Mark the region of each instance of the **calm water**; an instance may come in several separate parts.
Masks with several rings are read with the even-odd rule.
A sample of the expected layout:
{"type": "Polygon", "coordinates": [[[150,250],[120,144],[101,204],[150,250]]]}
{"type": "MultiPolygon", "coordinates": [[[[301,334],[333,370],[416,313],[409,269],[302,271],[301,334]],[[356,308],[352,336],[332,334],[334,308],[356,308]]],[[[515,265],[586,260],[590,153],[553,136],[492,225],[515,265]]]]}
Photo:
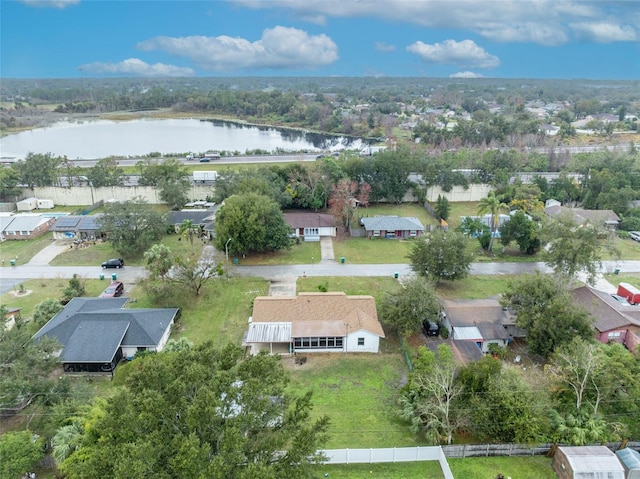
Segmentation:
{"type": "Polygon", "coordinates": [[[91,159],[107,157],[112,155],[125,156],[139,156],[154,152],[165,154],[221,150],[244,153],[250,150],[281,151],[286,152],[336,150],[347,148],[360,149],[362,141],[344,137],[335,137],[302,131],[250,126],[231,122],[190,119],[161,119],[157,120],[141,119],[123,122],[116,122],[104,120],[68,122],[57,123],[52,126],[11,135],[0,139],[0,156],[23,158],[29,153],[51,153],[56,156],[66,156],[70,159],[82,158],[91,159]]]}

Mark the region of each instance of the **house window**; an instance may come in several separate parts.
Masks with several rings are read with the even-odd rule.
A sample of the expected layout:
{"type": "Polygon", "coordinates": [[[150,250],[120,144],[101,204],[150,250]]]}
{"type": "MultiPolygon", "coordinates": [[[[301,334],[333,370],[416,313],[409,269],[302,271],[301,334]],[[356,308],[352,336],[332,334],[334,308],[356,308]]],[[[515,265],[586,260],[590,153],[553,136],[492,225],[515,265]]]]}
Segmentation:
{"type": "Polygon", "coordinates": [[[357,341],[358,346],[364,346],[365,344],[365,338],[363,337],[359,337],[357,341]]]}
{"type": "Polygon", "coordinates": [[[374,231],[373,234],[374,237],[379,237],[380,235],[380,231],[374,231]]]}
{"type": "Polygon", "coordinates": [[[315,236],[319,235],[319,229],[317,228],[305,228],[304,231],[305,236],[308,235],[315,235],[315,236]]]}
{"type": "Polygon", "coordinates": [[[342,344],[343,338],[329,337],[300,337],[298,338],[294,338],[293,342],[295,348],[300,349],[342,349],[342,344]]]}
{"type": "Polygon", "coordinates": [[[20,233],[20,235],[24,236],[28,236],[29,234],[29,232],[24,230],[23,229],[20,233]]]}
{"type": "Polygon", "coordinates": [[[620,331],[616,331],[614,332],[610,332],[608,333],[608,337],[609,339],[614,338],[619,338],[621,336],[621,332],[620,331]]]}
{"type": "Polygon", "coordinates": [[[410,232],[410,236],[413,237],[417,236],[417,231],[415,230],[411,230],[410,232]]]}

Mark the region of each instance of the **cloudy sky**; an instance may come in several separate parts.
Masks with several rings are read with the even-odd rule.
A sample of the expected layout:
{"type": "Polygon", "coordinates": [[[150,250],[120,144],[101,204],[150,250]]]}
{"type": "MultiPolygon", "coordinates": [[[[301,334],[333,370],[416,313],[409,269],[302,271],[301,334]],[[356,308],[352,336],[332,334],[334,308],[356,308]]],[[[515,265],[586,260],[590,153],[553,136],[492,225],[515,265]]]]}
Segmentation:
{"type": "Polygon", "coordinates": [[[640,79],[640,0],[224,0],[172,1],[138,0],[0,0],[0,78],[237,76],[401,76],[523,78],[640,79]]]}

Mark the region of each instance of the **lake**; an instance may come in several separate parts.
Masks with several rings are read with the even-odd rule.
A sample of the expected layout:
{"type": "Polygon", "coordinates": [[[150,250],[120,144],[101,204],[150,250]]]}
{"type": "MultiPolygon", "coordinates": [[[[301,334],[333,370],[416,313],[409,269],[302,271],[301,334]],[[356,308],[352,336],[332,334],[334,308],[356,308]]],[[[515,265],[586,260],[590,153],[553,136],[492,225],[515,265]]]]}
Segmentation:
{"type": "Polygon", "coordinates": [[[60,122],[45,128],[41,128],[6,136],[0,139],[0,156],[22,159],[29,153],[51,153],[55,156],[65,156],[70,159],[94,159],[112,156],[142,156],[154,152],[159,152],[164,155],[192,152],[198,153],[212,150],[244,153],[255,150],[263,150],[267,152],[310,152],[347,149],[360,149],[364,142],[359,139],[315,133],[299,130],[257,126],[227,121],[188,119],[138,119],[129,121],[87,120],[60,122]]]}

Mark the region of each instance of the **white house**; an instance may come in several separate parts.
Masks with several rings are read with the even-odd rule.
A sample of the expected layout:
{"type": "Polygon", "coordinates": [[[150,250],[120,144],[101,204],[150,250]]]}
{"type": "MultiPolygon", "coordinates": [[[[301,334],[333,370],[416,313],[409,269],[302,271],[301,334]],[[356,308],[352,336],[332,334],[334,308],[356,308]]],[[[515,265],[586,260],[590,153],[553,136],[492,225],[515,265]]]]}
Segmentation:
{"type": "Polygon", "coordinates": [[[370,296],[348,296],[340,291],[328,293],[301,293],[297,296],[280,296],[258,297],[254,300],[253,314],[249,321],[249,327],[242,344],[255,354],[262,350],[267,350],[272,354],[284,354],[322,352],[362,352],[375,353],[379,352],[379,339],[386,337],[378,319],[374,298],[370,296]]]}

